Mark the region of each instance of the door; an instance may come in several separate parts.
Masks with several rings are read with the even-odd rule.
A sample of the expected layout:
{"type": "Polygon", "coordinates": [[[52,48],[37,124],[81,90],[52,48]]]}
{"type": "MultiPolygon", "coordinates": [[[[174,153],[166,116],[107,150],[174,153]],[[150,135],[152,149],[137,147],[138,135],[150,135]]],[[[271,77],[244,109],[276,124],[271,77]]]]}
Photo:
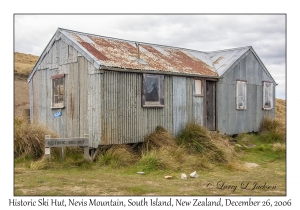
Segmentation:
{"type": "Polygon", "coordinates": [[[216,130],[216,82],[214,81],[206,81],[206,93],[205,98],[206,106],[205,110],[206,122],[206,126],[208,130],[216,130]]]}

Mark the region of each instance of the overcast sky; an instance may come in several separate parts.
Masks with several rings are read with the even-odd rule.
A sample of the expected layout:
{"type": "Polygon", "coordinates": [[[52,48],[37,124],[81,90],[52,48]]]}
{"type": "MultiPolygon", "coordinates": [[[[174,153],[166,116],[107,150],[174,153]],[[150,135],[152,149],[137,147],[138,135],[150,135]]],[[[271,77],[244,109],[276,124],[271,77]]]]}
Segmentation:
{"type": "Polygon", "coordinates": [[[285,75],[286,71],[285,67],[286,57],[286,15],[195,15],[21,15],[15,14],[14,19],[14,26],[15,32],[14,41],[15,47],[14,51],[40,56],[43,51],[50,40],[55,33],[58,27],[82,32],[111,37],[135,41],[179,47],[203,51],[211,51],[248,46],[252,46],[277,83],[279,84],[276,88],[276,98],[285,99],[285,75]]]}

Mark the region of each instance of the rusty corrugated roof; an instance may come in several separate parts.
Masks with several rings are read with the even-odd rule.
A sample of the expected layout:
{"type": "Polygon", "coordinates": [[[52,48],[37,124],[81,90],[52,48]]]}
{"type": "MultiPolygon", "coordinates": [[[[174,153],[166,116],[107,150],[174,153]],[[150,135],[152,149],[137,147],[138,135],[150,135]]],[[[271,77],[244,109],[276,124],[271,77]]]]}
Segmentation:
{"type": "Polygon", "coordinates": [[[150,73],[150,72],[162,74],[175,74],[208,77],[220,77],[245,53],[253,47],[245,47],[216,51],[210,52],[206,52],[160,45],[145,43],[139,43],[132,41],[124,40],[85,33],[58,28],[57,32],[52,38],[28,77],[28,81],[30,81],[38,65],[47,53],[56,39],[63,38],[67,44],[71,45],[91,62],[92,62],[97,69],[113,69],[113,68],[131,71],[132,70],[150,73]]]}
{"type": "Polygon", "coordinates": [[[203,52],[184,49],[144,43],[139,43],[94,35],[60,29],[63,34],[81,47],[81,49],[90,54],[98,61],[100,66],[127,69],[154,71],[158,71],[162,73],[166,72],[204,76],[217,77],[218,75],[207,53],[203,52]]]}

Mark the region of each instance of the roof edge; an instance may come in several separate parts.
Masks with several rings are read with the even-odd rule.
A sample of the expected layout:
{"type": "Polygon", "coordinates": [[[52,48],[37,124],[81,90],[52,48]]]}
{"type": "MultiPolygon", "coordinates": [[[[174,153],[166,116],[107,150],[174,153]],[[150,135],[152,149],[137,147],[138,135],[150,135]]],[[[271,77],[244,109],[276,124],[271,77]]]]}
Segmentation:
{"type": "Polygon", "coordinates": [[[270,73],[266,67],[257,54],[253,48],[251,46],[251,51],[254,55],[263,68],[267,75],[272,79],[274,84],[277,85],[276,81],[275,80],[270,73]]]}
{"type": "Polygon", "coordinates": [[[41,55],[40,55],[38,60],[32,69],[32,70],[29,75],[27,79],[27,82],[30,82],[37,69],[37,67],[40,63],[42,59],[43,60],[44,57],[47,52],[46,51],[51,44],[52,42],[53,44],[54,38],[55,40],[59,32],[59,28],[58,28],[55,33],[50,40],[44,49],[41,55]]]}
{"type": "Polygon", "coordinates": [[[122,72],[137,73],[157,74],[166,75],[182,76],[189,77],[194,77],[209,78],[218,79],[220,78],[219,74],[218,76],[213,76],[197,74],[188,74],[177,72],[159,71],[148,70],[138,69],[119,68],[113,67],[109,67],[102,65],[101,65],[99,69],[100,70],[106,70],[122,72]]]}
{"type": "Polygon", "coordinates": [[[198,52],[208,54],[208,52],[206,51],[202,51],[191,49],[180,47],[171,46],[158,44],[149,43],[145,42],[129,40],[117,38],[113,37],[105,36],[89,33],[88,33],[72,30],[62,28],[58,28],[58,30],[64,31],[71,32],[79,33],[85,35],[89,35],[103,38],[117,40],[126,42],[130,42],[135,43],[149,45],[160,47],[164,47],[169,48],[182,50],[198,52]]]}

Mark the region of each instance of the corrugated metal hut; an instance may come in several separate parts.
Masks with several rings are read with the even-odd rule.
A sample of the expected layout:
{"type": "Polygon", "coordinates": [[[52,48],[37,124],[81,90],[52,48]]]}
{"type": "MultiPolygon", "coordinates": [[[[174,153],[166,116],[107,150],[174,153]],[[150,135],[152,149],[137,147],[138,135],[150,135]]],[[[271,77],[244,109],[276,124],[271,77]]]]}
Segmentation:
{"type": "Polygon", "coordinates": [[[215,52],[204,52],[179,48],[117,39],[73,31],[59,28],[46,47],[27,79],[30,84],[30,121],[45,125],[64,138],[79,137],[89,134],[90,148],[96,148],[100,145],[134,143],[143,141],[145,136],[154,131],[159,124],[174,134],[178,133],[187,122],[196,122],[210,129],[229,134],[234,134],[252,131],[257,131],[263,116],[275,117],[275,82],[251,47],[247,47],[215,52]]]}

